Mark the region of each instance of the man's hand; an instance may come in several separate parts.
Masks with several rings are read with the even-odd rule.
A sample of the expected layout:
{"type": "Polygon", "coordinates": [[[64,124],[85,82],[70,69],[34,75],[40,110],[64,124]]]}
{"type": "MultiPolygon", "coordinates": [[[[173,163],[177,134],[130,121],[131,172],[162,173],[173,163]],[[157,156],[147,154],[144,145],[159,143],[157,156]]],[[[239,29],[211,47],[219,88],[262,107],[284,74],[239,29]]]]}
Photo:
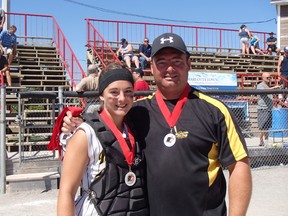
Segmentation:
{"type": "Polygon", "coordinates": [[[73,117],[71,111],[67,111],[66,115],[63,120],[63,125],[62,123],[61,131],[66,134],[70,134],[73,131],[82,123],[83,123],[83,119],[82,119],[79,117],[73,117]]]}

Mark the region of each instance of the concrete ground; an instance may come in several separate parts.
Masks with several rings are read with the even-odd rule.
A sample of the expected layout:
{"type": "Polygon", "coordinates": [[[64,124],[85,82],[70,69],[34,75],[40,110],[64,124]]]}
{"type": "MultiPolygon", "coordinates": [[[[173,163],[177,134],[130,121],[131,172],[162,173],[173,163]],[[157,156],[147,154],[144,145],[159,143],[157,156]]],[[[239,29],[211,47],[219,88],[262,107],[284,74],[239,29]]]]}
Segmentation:
{"type": "MultiPolygon", "coordinates": [[[[247,216],[288,216],[288,166],[280,166],[278,167],[255,169],[252,170],[253,180],[253,194],[247,216]]],[[[33,191],[17,193],[12,193],[0,195],[0,216],[8,215],[11,216],[56,216],[57,196],[58,190],[52,190],[50,191],[33,191]]],[[[227,177],[227,173],[225,170],[225,174],[227,177]]]]}

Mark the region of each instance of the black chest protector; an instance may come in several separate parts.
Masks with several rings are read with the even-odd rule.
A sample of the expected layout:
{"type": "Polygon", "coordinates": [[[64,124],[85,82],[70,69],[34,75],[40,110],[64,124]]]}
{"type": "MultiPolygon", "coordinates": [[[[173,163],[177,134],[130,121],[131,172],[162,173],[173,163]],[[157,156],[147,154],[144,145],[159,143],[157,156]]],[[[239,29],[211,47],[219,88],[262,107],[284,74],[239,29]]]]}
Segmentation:
{"type": "MultiPolygon", "coordinates": [[[[84,114],[83,117],[86,122],[93,128],[103,148],[103,160],[106,160],[106,168],[96,176],[89,189],[89,196],[95,207],[99,215],[128,216],[143,216],[149,215],[146,186],[145,177],[145,164],[143,155],[138,142],[135,143],[136,147],[135,157],[131,168],[137,179],[135,184],[131,186],[127,186],[124,180],[127,173],[128,173],[129,169],[124,157],[119,143],[113,134],[99,119],[98,113],[94,113],[92,114],[84,114]]],[[[134,130],[129,126],[132,132],[134,130]]]]}

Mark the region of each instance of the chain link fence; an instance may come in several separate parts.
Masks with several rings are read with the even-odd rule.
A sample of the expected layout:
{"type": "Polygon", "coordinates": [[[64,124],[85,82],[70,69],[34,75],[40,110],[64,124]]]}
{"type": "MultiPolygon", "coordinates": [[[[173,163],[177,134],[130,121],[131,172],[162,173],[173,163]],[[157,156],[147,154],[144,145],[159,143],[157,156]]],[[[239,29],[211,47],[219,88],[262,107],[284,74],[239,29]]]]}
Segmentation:
{"type": "MultiPolygon", "coordinates": [[[[244,135],[248,148],[251,157],[250,160],[252,168],[263,167],[268,167],[288,164],[288,106],[281,100],[277,98],[279,94],[288,94],[288,90],[252,90],[218,91],[204,90],[205,93],[222,101],[230,108],[238,123],[244,135]],[[273,107],[268,114],[271,116],[269,125],[265,128],[259,129],[259,124],[266,115],[259,116],[259,110],[257,106],[257,96],[261,95],[265,96],[269,95],[273,95],[273,107]],[[260,134],[263,134],[263,143],[260,142],[260,134]]],[[[88,112],[96,108],[99,101],[97,92],[86,92],[82,93],[72,92],[62,92],[60,88],[59,93],[37,92],[21,92],[18,96],[18,105],[12,108],[12,113],[7,114],[6,119],[6,147],[8,151],[20,151],[22,161],[29,160],[42,160],[48,157],[56,157],[55,152],[47,151],[47,146],[50,140],[53,126],[58,115],[64,106],[82,106],[86,103],[85,108],[88,112]],[[18,125],[18,129],[13,131],[13,124],[18,125]],[[14,115],[14,118],[8,115],[14,115]]],[[[148,95],[152,93],[150,90],[143,92],[136,92],[135,95],[148,95]]]]}

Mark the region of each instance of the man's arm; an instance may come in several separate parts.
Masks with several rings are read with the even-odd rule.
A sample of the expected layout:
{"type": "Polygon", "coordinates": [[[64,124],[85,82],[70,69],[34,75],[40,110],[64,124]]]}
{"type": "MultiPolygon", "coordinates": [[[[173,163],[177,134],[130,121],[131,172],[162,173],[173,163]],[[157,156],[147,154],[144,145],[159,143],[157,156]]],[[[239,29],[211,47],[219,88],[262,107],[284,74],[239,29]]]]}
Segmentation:
{"type": "Polygon", "coordinates": [[[78,85],[77,85],[75,90],[78,92],[82,92],[85,86],[85,83],[83,78],[78,85]]]}
{"type": "Polygon", "coordinates": [[[280,71],[281,67],[281,64],[283,60],[283,56],[280,56],[278,62],[277,70],[278,78],[280,78],[281,73],[281,69],[280,71]]]}
{"type": "Polygon", "coordinates": [[[277,44],[277,40],[276,41],[272,41],[266,43],[269,45],[276,45],[277,44]]]}
{"type": "Polygon", "coordinates": [[[145,45],[141,44],[139,48],[139,55],[144,57],[145,58],[146,57],[144,53],[143,52],[143,46],[145,45]]]}
{"type": "Polygon", "coordinates": [[[245,158],[241,160],[236,162],[228,167],[229,173],[230,174],[229,179],[229,185],[228,189],[229,197],[229,216],[244,216],[246,215],[249,204],[251,198],[252,190],[252,177],[249,162],[248,157],[245,157],[245,158]]]}
{"type": "Polygon", "coordinates": [[[66,115],[63,119],[63,123],[61,129],[62,132],[66,134],[69,134],[77,128],[80,124],[84,122],[82,118],[78,117],[73,117],[71,111],[67,111],[66,115]]]}

